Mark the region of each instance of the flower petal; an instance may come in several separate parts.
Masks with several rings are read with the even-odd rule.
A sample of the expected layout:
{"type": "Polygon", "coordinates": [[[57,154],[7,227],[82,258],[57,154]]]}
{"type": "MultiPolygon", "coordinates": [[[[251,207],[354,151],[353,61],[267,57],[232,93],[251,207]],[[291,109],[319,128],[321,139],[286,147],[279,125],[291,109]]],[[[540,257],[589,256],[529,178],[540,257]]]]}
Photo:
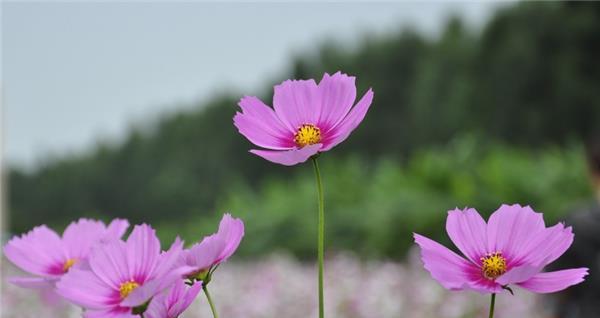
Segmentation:
{"type": "Polygon", "coordinates": [[[486,223],[476,210],[471,208],[467,208],[463,210],[457,209],[448,212],[446,224],[446,230],[451,240],[468,259],[474,264],[480,265],[480,258],[488,252],[487,246],[486,223]]]}
{"type": "Polygon", "coordinates": [[[505,286],[511,284],[520,283],[525,281],[529,279],[540,272],[545,265],[541,264],[535,265],[530,265],[530,264],[514,267],[509,270],[505,273],[496,279],[496,283],[501,284],[499,285],[505,286]]]}
{"type": "Polygon", "coordinates": [[[175,265],[180,258],[183,251],[183,241],[177,236],[170,248],[165,252],[161,253],[159,259],[158,264],[155,269],[151,274],[151,278],[160,277],[164,275],[175,267],[175,265]]]}
{"type": "Polygon", "coordinates": [[[490,216],[487,229],[488,245],[488,250],[492,252],[500,251],[506,259],[510,261],[520,257],[523,253],[529,242],[534,236],[545,229],[543,218],[541,213],[534,212],[529,206],[523,207],[517,204],[509,206],[504,204],[490,216]]]}
{"type": "Polygon", "coordinates": [[[318,86],[321,99],[321,111],[318,125],[321,129],[328,130],[341,122],[346,117],[356,98],[356,94],[355,77],[344,74],[338,71],[338,72],[330,76],[329,74],[325,73],[318,86]]]}
{"type": "Polygon", "coordinates": [[[160,242],[153,228],[146,224],[136,225],[129,237],[126,244],[127,261],[129,272],[129,278],[141,283],[148,279],[157,264],[158,259],[161,251],[160,242]]]}
{"type": "Polygon", "coordinates": [[[319,120],[321,105],[319,90],[315,80],[287,80],[280,84],[274,87],[273,103],[275,112],[282,122],[290,131],[295,132],[302,124],[317,124],[319,120]]]}
{"type": "Polygon", "coordinates": [[[106,233],[106,228],[103,222],[95,220],[85,219],[83,218],[69,224],[63,233],[63,240],[65,247],[68,252],[68,257],[71,259],[82,260],[87,258],[92,248],[95,244],[99,243],[106,233]]]}
{"type": "Polygon", "coordinates": [[[66,273],[57,284],[57,293],[71,302],[82,307],[92,309],[102,309],[107,308],[119,301],[118,300],[119,291],[112,288],[96,276],[93,272],[89,271],[73,268],[66,273]]]}
{"type": "Polygon", "coordinates": [[[185,251],[183,256],[186,265],[193,267],[193,272],[208,269],[217,262],[222,252],[228,243],[220,237],[215,234],[206,237],[199,243],[194,244],[190,249],[185,251]]]}
{"type": "Polygon", "coordinates": [[[124,299],[120,303],[121,306],[126,307],[136,307],[142,305],[153,297],[166,289],[171,287],[175,282],[182,279],[185,274],[190,272],[194,268],[185,266],[183,267],[179,267],[172,270],[162,276],[146,282],[142,285],[135,289],[124,299]]]}
{"type": "Polygon", "coordinates": [[[588,268],[577,268],[575,269],[570,269],[550,272],[540,273],[526,281],[518,284],[520,286],[533,292],[540,293],[550,293],[560,291],[570,286],[578,284],[584,281],[584,277],[588,274],[588,268]]]}
{"type": "Polygon", "coordinates": [[[89,258],[89,266],[98,278],[106,284],[116,290],[118,290],[121,284],[132,279],[129,273],[129,269],[127,261],[127,252],[126,243],[120,240],[113,240],[93,250],[89,258]]]}
{"type": "Polygon", "coordinates": [[[536,231],[532,236],[528,242],[524,243],[524,247],[520,249],[520,254],[515,255],[514,263],[535,264],[541,263],[544,266],[552,262],[562,255],[571,245],[574,239],[574,235],[571,227],[565,228],[563,224],[559,223],[552,227],[540,231],[536,231]]]}
{"type": "Polygon", "coordinates": [[[244,224],[241,219],[234,218],[228,213],[226,213],[220,222],[218,231],[218,235],[226,242],[226,246],[224,248],[216,261],[218,263],[226,261],[237,249],[244,235],[244,224]]]}
{"type": "Polygon", "coordinates": [[[22,288],[40,289],[47,288],[53,288],[56,281],[55,279],[42,278],[38,277],[8,277],[8,282],[13,284],[22,288]]]}
{"type": "Polygon", "coordinates": [[[168,311],[168,317],[176,318],[186,310],[191,304],[200,292],[202,288],[202,282],[198,282],[192,286],[188,288],[182,281],[176,283],[175,288],[181,289],[175,293],[171,293],[168,299],[171,305],[168,311]],[[177,299],[174,295],[178,295],[177,299]],[[180,290],[184,288],[184,291],[180,290]]]}
{"type": "Polygon", "coordinates": [[[196,297],[202,288],[202,283],[198,282],[188,288],[188,286],[181,280],[175,283],[170,289],[158,295],[152,299],[144,315],[147,318],[177,318],[187,309],[196,297]]]}
{"type": "Polygon", "coordinates": [[[234,117],[234,124],[238,129],[240,133],[257,146],[275,150],[290,149],[295,146],[294,139],[294,131],[284,125],[272,109],[257,98],[252,96],[246,96],[240,100],[239,105],[242,109],[242,113],[237,113],[234,117]]]}
{"type": "Polygon", "coordinates": [[[31,274],[49,277],[57,277],[63,274],[63,267],[64,263],[67,259],[67,252],[61,239],[58,234],[44,225],[33,228],[34,229],[20,237],[16,237],[10,240],[4,248],[4,254],[14,265],[31,274]]]}
{"type": "Polygon", "coordinates": [[[122,219],[116,218],[111,221],[107,228],[105,237],[102,239],[105,241],[109,240],[114,238],[119,239],[123,236],[129,227],[129,223],[126,219],[122,219]]]}
{"type": "Polygon", "coordinates": [[[323,144],[315,144],[313,145],[309,145],[299,149],[295,149],[284,151],[253,150],[250,150],[250,152],[259,156],[269,161],[280,164],[288,166],[296,165],[296,164],[304,162],[314,155],[319,151],[323,144]]]}
{"type": "Polygon", "coordinates": [[[97,310],[86,310],[83,314],[83,318],[139,318],[139,316],[131,314],[131,309],[127,308],[118,308],[120,309],[97,310]]]}
{"type": "Polygon", "coordinates": [[[446,288],[452,290],[461,290],[469,286],[470,277],[469,273],[474,265],[447,248],[432,240],[415,233],[414,236],[415,242],[421,247],[421,258],[424,264],[425,269],[429,271],[433,278],[446,288]]]}
{"type": "Polygon", "coordinates": [[[324,133],[323,134],[324,138],[323,142],[324,146],[321,151],[325,151],[329,150],[346,139],[351,133],[363,120],[373,100],[373,92],[370,88],[361,99],[341,122],[324,133]]]}

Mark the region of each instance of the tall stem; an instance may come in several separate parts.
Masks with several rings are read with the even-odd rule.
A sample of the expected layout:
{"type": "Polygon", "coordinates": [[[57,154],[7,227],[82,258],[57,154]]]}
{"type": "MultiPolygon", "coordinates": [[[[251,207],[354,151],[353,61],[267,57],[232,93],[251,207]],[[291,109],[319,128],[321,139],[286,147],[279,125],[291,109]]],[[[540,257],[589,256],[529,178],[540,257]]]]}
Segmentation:
{"type": "Polygon", "coordinates": [[[324,202],[322,182],[318,163],[316,158],[312,158],[316,179],[318,194],[318,284],[319,306],[319,317],[324,318],[324,288],[323,283],[324,265],[324,226],[325,222],[324,211],[324,202]]]}
{"type": "Polygon", "coordinates": [[[218,315],[216,309],[206,285],[203,285],[203,290],[205,294],[211,309],[213,316],[213,318],[218,318],[218,315]]]}
{"type": "Polygon", "coordinates": [[[492,293],[491,296],[490,309],[489,314],[489,318],[493,318],[494,315],[495,299],[496,294],[494,293],[492,293]]]}

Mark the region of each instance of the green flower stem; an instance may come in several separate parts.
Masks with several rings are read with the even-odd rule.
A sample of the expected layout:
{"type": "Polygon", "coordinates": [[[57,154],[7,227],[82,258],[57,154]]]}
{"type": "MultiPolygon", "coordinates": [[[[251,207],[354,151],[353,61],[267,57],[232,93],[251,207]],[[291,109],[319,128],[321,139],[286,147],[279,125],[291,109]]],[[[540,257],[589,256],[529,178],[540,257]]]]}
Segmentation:
{"type": "Polygon", "coordinates": [[[205,294],[211,309],[213,316],[213,318],[218,318],[218,315],[216,309],[209,292],[208,291],[207,286],[203,284],[203,290],[205,294]]]}
{"type": "Polygon", "coordinates": [[[491,301],[490,305],[489,318],[493,318],[494,315],[495,299],[496,294],[494,293],[492,293],[491,296],[491,301]]]}
{"type": "Polygon", "coordinates": [[[323,190],[321,177],[318,163],[317,158],[313,157],[312,160],[314,168],[316,179],[318,194],[318,205],[319,209],[318,214],[318,284],[319,306],[319,317],[324,318],[324,289],[323,285],[324,263],[324,225],[325,221],[324,214],[324,207],[323,190]]]}

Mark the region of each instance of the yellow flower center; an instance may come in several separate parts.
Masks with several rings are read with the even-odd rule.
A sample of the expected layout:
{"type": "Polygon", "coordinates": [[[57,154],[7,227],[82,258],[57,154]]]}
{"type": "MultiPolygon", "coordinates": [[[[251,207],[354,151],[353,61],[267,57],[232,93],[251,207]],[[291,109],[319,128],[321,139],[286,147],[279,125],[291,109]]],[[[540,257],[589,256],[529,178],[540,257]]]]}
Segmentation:
{"type": "Polygon", "coordinates": [[[304,124],[300,126],[294,136],[294,140],[296,144],[300,147],[302,147],[319,143],[321,140],[321,133],[319,128],[311,124],[304,124]]]}
{"type": "Polygon", "coordinates": [[[139,284],[132,280],[131,280],[121,284],[119,289],[120,295],[122,299],[126,298],[130,293],[138,287],[139,287],[139,284]]]}
{"type": "Polygon", "coordinates": [[[77,259],[73,258],[69,258],[63,265],[63,271],[66,273],[77,261],[77,259]]]}
{"type": "Polygon", "coordinates": [[[488,279],[493,280],[505,273],[507,270],[506,259],[503,257],[501,252],[493,252],[495,253],[490,253],[486,256],[481,258],[482,264],[482,272],[484,276],[488,279]]]}

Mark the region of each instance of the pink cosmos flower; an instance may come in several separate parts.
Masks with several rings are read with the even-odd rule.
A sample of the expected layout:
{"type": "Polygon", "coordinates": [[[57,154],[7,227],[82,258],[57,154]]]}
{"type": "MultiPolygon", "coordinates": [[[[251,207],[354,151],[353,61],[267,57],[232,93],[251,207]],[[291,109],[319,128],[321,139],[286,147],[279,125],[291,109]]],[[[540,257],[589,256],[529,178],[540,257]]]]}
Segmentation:
{"type": "Polygon", "coordinates": [[[346,139],[363,119],[371,104],[374,95],[370,88],[353,108],[356,95],[355,77],[338,72],[333,75],[325,74],[318,85],[313,79],[307,80],[288,80],[274,87],[273,105],[274,109],[270,108],[256,97],[247,95],[238,102],[243,112],[234,115],[234,123],[241,134],[254,144],[268,150],[251,150],[251,152],[272,162],[290,166],[303,162],[315,154],[329,150],[346,139]]]}
{"type": "Polygon", "coordinates": [[[187,286],[182,280],[179,280],[169,289],[153,298],[144,314],[144,317],[149,318],[178,318],[191,304],[202,288],[202,284],[195,284],[191,286],[187,286]]]}
{"type": "Polygon", "coordinates": [[[174,265],[182,250],[183,242],[177,238],[168,251],[161,253],[160,243],[153,228],[145,224],[135,226],[126,242],[121,240],[113,240],[96,248],[89,257],[89,268],[72,268],[57,284],[57,292],[69,301],[86,309],[84,317],[91,318],[126,318],[134,317],[134,310],[144,310],[144,304],[154,296],[169,287],[177,281],[182,279],[182,274],[189,271],[189,268],[175,268],[174,265]]]}
{"type": "Polygon", "coordinates": [[[85,263],[92,248],[99,243],[114,238],[120,238],[125,232],[129,226],[128,220],[114,219],[108,227],[101,221],[81,219],[68,225],[61,237],[54,231],[43,225],[37,227],[20,237],[15,237],[8,242],[4,248],[4,254],[15,265],[33,276],[10,278],[9,281],[21,287],[28,288],[53,288],[56,281],[73,267],[78,267],[85,263]]]}
{"type": "Polygon", "coordinates": [[[434,279],[447,289],[454,290],[470,289],[483,293],[497,293],[505,289],[510,290],[508,285],[516,285],[536,293],[547,293],[556,292],[583,281],[588,272],[587,268],[568,269],[550,272],[541,272],[543,268],[563,254],[572,243],[574,237],[571,227],[566,227],[561,223],[551,227],[546,227],[541,213],[534,212],[529,206],[523,207],[519,205],[503,205],[491,215],[487,224],[475,209],[454,210],[449,212],[446,224],[447,233],[453,242],[464,255],[466,259],[437,243],[418,234],[414,234],[415,242],[420,246],[422,261],[434,279]]]}
{"type": "Polygon", "coordinates": [[[205,237],[201,242],[195,244],[187,250],[182,253],[179,262],[179,266],[187,266],[192,269],[188,274],[189,278],[203,281],[204,284],[208,284],[212,273],[217,266],[228,259],[235,251],[238,247],[244,234],[244,223],[239,219],[234,218],[229,214],[225,214],[220,222],[218,232],[210,236],[205,237]]]}

